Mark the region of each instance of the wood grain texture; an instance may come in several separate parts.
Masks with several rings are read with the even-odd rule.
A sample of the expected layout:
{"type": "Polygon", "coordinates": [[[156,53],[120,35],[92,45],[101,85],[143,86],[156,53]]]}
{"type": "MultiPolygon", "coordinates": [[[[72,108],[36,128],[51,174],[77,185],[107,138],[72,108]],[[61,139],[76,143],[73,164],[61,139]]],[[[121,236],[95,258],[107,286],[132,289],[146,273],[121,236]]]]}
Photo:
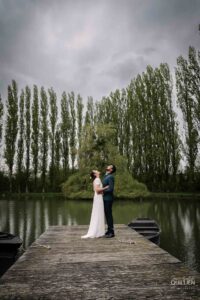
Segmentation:
{"type": "Polygon", "coordinates": [[[81,235],[85,234],[87,230],[87,226],[52,226],[37,239],[19,259],[4,275],[0,280],[0,299],[3,300],[25,299],[29,300],[36,299],[54,299],[58,300],[67,299],[152,299],[196,300],[199,299],[200,292],[199,288],[200,274],[185,267],[183,263],[165,251],[149,241],[128,227],[120,224],[115,226],[116,237],[111,239],[102,238],[81,240],[81,235]],[[182,284],[191,279],[187,284],[182,284]]]}

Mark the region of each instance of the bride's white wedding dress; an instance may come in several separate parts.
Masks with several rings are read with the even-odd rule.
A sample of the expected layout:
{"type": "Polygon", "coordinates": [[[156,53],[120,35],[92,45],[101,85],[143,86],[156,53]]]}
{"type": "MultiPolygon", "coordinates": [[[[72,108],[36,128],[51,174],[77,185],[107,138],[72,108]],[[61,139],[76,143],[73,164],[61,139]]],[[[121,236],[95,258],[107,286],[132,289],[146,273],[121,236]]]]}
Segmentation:
{"type": "Polygon", "coordinates": [[[80,237],[83,238],[95,238],[100,237],[105,235],[105,226],[104,207],[103,198],[102,194],[97,194],[97,192],[95,190],[95,185],[97,185],[101,188],[102,188],[102,184],[100,178],[95,178],[95,180],[93,182],[94,193],[93,204],[90,222],[89,228],[87,234],[83,236],[80,237]]]}

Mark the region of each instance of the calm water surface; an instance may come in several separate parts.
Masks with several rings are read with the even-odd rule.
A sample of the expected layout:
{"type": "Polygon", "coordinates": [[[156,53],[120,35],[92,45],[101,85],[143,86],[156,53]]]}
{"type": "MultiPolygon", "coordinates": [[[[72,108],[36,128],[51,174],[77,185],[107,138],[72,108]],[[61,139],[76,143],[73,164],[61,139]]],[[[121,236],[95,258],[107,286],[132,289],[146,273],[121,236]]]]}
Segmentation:
{"type": "MultiPolygon", "coordinates": [[[[161,236],[160,247],[161,247],[184,262],[191,268],[200,271],[200,200],[182,199],[178,200],[172,199],[158,199],[154,200],[128,201],[121,200],[115,201],[113,208],[114,223],[120,223],[127,224],[133,219],[137,217],[149,217],[155,219],[160,226],[162,231],[161,236]]],[[[28,199],[8,200],[0,199],[0,231],[6,231],[20,236],[24,242],[25,249],[51,225],[80,225],[89,223],[92,204],[90,201],[73,201],[57,198],[47,199],[28,199]]]]}

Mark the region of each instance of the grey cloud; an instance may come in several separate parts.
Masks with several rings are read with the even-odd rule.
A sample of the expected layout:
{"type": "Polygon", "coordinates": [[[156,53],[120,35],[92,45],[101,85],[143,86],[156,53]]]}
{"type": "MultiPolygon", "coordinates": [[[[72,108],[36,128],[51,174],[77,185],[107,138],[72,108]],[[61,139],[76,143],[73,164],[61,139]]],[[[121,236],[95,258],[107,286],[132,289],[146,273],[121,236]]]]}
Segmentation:
{"type": "Polygon", "coordinates": [[[120,55],[119,57],[115,56],[114,55],[113,62],[110,67],[109,70],[105,73],[109,76],[118,80],[119,84],[123,83],[123,85],[129,81],[131,80],[129,79],[134,77],[140,72],[143,67],[143,69],[146,67],[147,63],[142,55],[134,55],[130,53],[125,56],[124,57],[120,55]]]}
{"type": "Polygon", "coordinates": [[[199,47],[200,38],[198,32],[198,28],[200,12],[200,0],[171,0],[167,1],[159,0],[101,0],[97,1],[89,0],[61,0],[57,1],[51,0],[20,0],[14,1],[10,0],[2,1],[0,3],[0,92],[5,99],[7,86],[12,79],[16,79],[20,87],[36,84],[48,87],[53,86],[60,95],[64,89],[68,92],[72,90],[82,95],[86,100],[88,95],[98,99],[115,89],[125,87],[133,77],[144,70],[148,64],[155,66],[162,62],[168,62],[173,69],[177,56],[181,54],[186,55],[190,44],[199,47]]]}

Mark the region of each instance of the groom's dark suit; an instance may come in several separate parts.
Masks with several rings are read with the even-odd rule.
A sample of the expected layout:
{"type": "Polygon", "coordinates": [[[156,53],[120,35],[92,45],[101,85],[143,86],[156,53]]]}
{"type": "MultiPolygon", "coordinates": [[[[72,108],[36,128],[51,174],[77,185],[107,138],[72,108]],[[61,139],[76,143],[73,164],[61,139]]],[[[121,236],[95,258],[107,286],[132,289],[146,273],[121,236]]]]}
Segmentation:
{"type": "Polygon", "coordinates": [[[108,174],[104,176],[103,181],[103,187],[108,186],[110,187],[104,191],[103,197],[104,203],[104,207],[105,215],[108,227],[108,231],[106,232],[114,234],[113,221],[112,210],[112,206],[114,198],[113,191],[114,193],[114,177],[112,174],[108,174]]]}

